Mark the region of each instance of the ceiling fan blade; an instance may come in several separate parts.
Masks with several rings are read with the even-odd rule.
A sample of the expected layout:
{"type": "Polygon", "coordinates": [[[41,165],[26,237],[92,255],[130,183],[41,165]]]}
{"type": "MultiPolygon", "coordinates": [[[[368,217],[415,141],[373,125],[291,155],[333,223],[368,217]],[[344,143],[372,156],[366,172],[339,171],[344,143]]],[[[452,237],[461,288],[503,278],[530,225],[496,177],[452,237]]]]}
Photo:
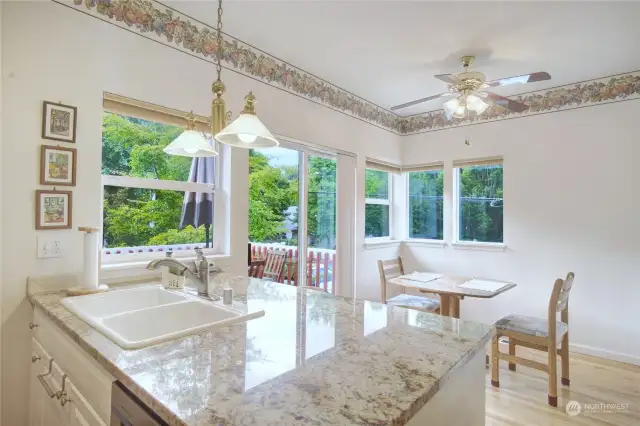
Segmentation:
{"type": "Polygon", "coordinates": [[[523,75],[500,79],[496,80],[488,81],[484,83],[486,87],[497,87],[515,84],[522,84],[548,80],[552,77],[546,72],[538,72],[534,73],[528,74],[523,75]]]}
{"type": "Polygon", "coordinates": [[[523,112],[529,109],[529,105],[519,102],[510,99],[496,94],[491,92],[486,92],[486,100],[493,104],[498,105],[515,112],[523,112]]]}
{"type": "Polygon", "coordinates": [[[402,104],[391,107],[391,111],[396,111],[396,110],[419,104],[425,102],[443,97],[451,96],[455,95],[453,93],[449,92],[445,92],[443,93],[416,100],[402,104]]]}
{"type": "Polygon", "coordinates": [[[435,75],[434,77],[451,85],[456,85],[460,83],[460,79],[456,76],[452,74],[442,74],[440,75],[435,75]]]}

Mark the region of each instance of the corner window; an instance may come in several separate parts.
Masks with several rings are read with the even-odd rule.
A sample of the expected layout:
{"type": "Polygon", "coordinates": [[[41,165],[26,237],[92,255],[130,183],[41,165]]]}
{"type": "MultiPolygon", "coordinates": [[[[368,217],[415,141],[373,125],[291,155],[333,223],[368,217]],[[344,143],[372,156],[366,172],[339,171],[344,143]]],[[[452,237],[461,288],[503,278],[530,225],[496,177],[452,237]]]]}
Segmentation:
{"type": "Polygon", "coordinates": [[[391,196],[390,173],[386,171],[367,168],[365,172],[365,238],[386,238],[390,237],[391,233],[390,225],[391,221],[391,196]]]}
{"type": "MultiPolygon", "coordinates": [[[[122,259],[122,255],[161,252],[170,250],[192,254],[192,250],[197,247],[203,248],[212,247],[213,231],[213,206],[214,182],[204,182],[200,179],[191,179],[192,158],[168,155],[162,150],[185,130],[176,125],[108,112],[103,114],[102,161],[103,207],[103,252],[105,263],[122,259]],[[202,201],[210,203],[211,208],[199,210],[202,201]],[[185,208],[187,200],[194,201],[195,209],[185,208]],[[197,213],[203,217],[193,218],[197,213]]],[[[204,174],[214,176],[214,172],[204,174]]]]}
{"type": "Polygon", "coordinates": [[[457,241],[463,241],[498,243],[504,243],[503,226],[503,163],[501,159],[483,160],[454,162],[455,189],[457,226],[457,241]]]}
{"type": "Polygon", "coordinates": [[[408,234],[409,238],[443,240],[443,166],[439,165],[408,172],[408,206],[409,224],[408,234]]]}

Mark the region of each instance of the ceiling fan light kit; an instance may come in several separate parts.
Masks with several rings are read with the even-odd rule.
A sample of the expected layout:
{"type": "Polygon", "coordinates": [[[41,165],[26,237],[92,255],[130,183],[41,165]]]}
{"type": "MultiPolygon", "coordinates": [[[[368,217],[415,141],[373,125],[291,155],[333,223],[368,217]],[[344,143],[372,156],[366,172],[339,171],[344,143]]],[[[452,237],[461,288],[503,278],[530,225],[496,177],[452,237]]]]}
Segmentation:
{"type": "Polygon", "coordinates": [[[515,112],[524,112],[530,107],[523,103],[515,101],[486,90],[487,88],[549,80],[551,76],[545,72],[539,72],[495,80],[487,81],[484,73],[467,70],[474,61],[475,56],[464,56],[460,59],[465,70],[461,73],[455,74],[442,74],[433,76],[449,85],[448,91],[443,93],[398,105],[390,109],[394,111],[411,106],[441,98],[455,97],[443,104],[446,117],[464,118],[468,111],[473,111],[478,115],[483,113],[490,105],[497,105],[515,112]]]}

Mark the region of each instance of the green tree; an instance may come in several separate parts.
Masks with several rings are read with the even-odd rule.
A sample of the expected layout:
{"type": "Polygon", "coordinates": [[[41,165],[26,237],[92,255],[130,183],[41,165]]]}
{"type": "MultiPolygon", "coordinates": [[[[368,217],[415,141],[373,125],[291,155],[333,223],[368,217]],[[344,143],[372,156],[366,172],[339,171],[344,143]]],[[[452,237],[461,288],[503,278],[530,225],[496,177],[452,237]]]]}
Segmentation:
{"type": "Polygon", "coordinates": [[[477,166],[460,168],[460,194],[462,198],[460,205],[460,239],[474,241],[503,242],[503,166],[477,166]]]}
{"type": "MultiPolygon", "coordinates": [[[[161,191],[105,186],[104,191],[104,238],[106,247],[114,247],[195,242],[204,241],[204,230],[178,230],[184,194],[176,191],[161,191]]],[[[109,113],[103,115],[102,160],[102,174],[183,181],[188,179],[191,161],[188,157],[169,156],[161,150],[174,140],[184,130],[177,127],[109,113]]]]}
{"type": "Polygon", "coordinates": [[[284,224],[287,209],[291,206],[297,206],[298,202],[297,175],[297,168],[295,174],[291,168],[281,167],[274,167],[269,164],[269,158],[264,154],[254,150],[250,150],[249,155],[249,237],[251,241],[259,241],[263,242],[275,239],[285,231],[284,224]]]}
{"type": "Polygon", "coordinates": [[[307,231],[310,238],[310,246],[320,248],[335,249],[336,233],[336,162],[334,159],[312,156],[309,158],[308,205],[308,218],[307,231]]]}
{"type": "Polygon", "coordinates": [[[411,238],[443,239],[443,171],[421,171],[409,173],[409,230],[411,238]]]}

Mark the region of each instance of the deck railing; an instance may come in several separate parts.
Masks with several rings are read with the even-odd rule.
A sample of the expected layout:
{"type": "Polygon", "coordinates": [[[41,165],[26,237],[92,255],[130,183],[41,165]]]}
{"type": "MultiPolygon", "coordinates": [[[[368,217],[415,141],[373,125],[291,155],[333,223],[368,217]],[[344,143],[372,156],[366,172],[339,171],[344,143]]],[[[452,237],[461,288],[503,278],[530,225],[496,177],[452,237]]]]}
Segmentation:
{"type": "MultiPolygon", "coordinates": [[[[331,293],[335,286],[335,281],[334,277],[336,261],[336,254],[335,250],[308,248],[305,271],[306,279],[306,285],[319,287],[324,289],[331,293]]],[[[251,243],[251,252],[252,260],[261,259],[265,258],[269,249],[286,253],[285,267],[282,282],[286,284],[298,286],[300,283],[298,276],[298,263],[299,255],[297,247],[278,244],[256,243],[251,243]]]]}

